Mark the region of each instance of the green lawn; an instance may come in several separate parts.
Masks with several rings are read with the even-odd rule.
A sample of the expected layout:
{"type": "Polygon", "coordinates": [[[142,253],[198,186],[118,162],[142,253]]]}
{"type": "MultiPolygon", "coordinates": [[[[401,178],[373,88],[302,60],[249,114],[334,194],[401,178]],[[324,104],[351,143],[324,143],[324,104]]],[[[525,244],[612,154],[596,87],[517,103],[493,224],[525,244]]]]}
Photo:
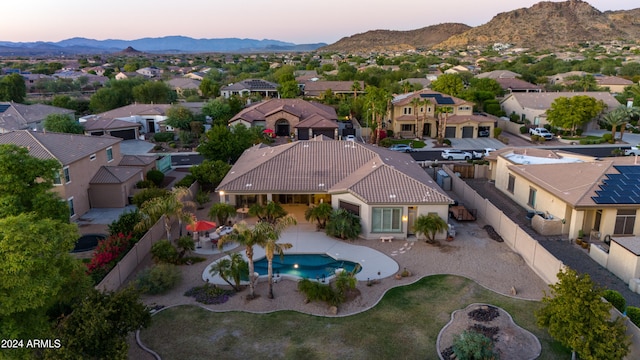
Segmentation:
{"type": "Polygon", "coordinates": [[[319,317],[288,311],[257,315],[238,312],[213,313],[194,306],[182,306],[163,311],[154,316],[150,328],[141,331],[141,340],[164,359],[250,359],[255,358],[278,359],[437,359],[436,342],[438,333],[449,320],[452,312],[475,302],[489,303],[503,308],[513,316],[515,322],[535,334],[542,344],[542,354],[539,359],[568,358],[569,353],[551,339],[546,332],[535,325],[534,311],[542,305],[538,302],[517,300],[494,293],[465,278],[446,275],[426,277],[415,284],[390,290],[376,307],[366,312],[342,318],[319,317]]]}
{"type": "Polygon", "coordinates": [[[422,148],[426,146],[426,145],[423,141],[408,139],[391,139],[392,143],[395,144],[403,144],[410,145],[415,149],[422,148]]]}

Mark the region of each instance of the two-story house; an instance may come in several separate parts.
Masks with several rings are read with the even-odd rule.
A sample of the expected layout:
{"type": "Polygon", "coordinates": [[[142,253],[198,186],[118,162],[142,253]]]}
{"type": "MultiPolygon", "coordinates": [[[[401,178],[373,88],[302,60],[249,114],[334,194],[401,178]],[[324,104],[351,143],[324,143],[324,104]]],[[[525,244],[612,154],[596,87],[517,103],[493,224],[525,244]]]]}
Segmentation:
{"type": "Polygon", "coordinates": [[[392,99],[386,122],[383,126],[391,130],[400,137],[438,137],[438,126],[444,127],[444,138],[472,138],[493,136],[494,121],[489,117],[473,114],[474,103],[427,89],[419,91],[398,95],[392,99]]]}
{"type": "Polygon", "coordinates": [[[128,159],[126,163],[120,164],[123,159],[120,149],[121,139],[109,136],[93,136],[24,130],[20,130],[0,135],[0,144],[13,144],[28,148],[31,156],[42,159],[55,159],[60,163],[61,169],[54,182],[54,190],[69,205],[71,221],[77,219],[92,208],[114,208],[126,206],[137,182],[144,179],[143,172],[152,162],[138,159],[139,166],[131,166],[133,162],[128,159]]]}

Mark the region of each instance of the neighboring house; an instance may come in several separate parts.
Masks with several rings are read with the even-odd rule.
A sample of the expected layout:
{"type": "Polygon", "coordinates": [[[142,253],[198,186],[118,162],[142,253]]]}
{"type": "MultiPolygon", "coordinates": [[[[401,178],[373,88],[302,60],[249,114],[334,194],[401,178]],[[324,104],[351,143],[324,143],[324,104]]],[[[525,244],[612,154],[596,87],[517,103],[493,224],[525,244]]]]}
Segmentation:
{"type": "Polygon", "coordinates": [[[89,115],[81,118],[79,122],[89,122],[93,123],[90,127],[91,131],[103,131],[107,132],[112,130],[116,131],[121,130],[125,131],[125,134],[119,134],[120,137],[124,136],[128,139],[139,138],[139,134],[134,134],[133,129],[140,126],[142,133],[151,135],[157,132],[161,132],[164,126],[162,123],[168,118],[166,114],[172,105],[170,104],[132,104],[102,113],[93,115],[89,115]],[[121,123],[111,123],[110,120],[119,120],[137,124],[126,130],[121,123]],[[114,124],[115,128],[109,128],[109,124],[114,124]]]}
{"type": "Polygon", "coordinates": [[[454,97],[427,89],[395,96],[391,102],[391,107],[386,118],[388,123],[382,125],[388,128],[401,137],[437,137],[438,111],[447,111],[445,134],[446,138],[477,138],[480,131],[489,131],[490,136],[493,136],[494,121],[489,117],[473,114],[473,103],[454,97]],[[414,109],[413,99],[419,99],[419,106],[414,109]]]}
{"type": "MultiPolygon", "coordinates": [[[[523,120],[529,120],[532,124],[541,126],[547,124],[546,112],[557,98],[561,97],[565,97],[569,98],[574,96],[583,95],[590,96],[597,100],[602,100],[607,107],[606,112],[614,109],[621,104],[608,92],[540,92],[518,93],[514,92],[505,96],[501,103],[501,108],[507,115],[514,114],[518,115],[523,120]]],[[[587,128],[597,126],[596,121],[594,120],[589,124],[587,124],[587,128]]]]}
{"type": "Polygon", "coordinates": [[[606,88],[611,93],[618,94],[624,92],[625,88],[631,86],[635,84],[633,81],[619,77],[615,76],[595,75],[595,80],[599,87],[606,88]]]}
{"type": "Polygon", "coordinates": [[[97,117],[86,116],[88,117],[81,118],[80,121],[84,128],[84,133],[87,135],[97,136],[108,135],[120,138],[124,140],[139,139],[140,135],[139,129],[143,126],[141,123],[96,116],[97,117]]]}
{"type": "Polygon", "coordinates": [[[190,72],[186,74],[185,73],[184,77],[195,80],[202,81],[206,75],[205,73],[199,72],[190,72]]]}
{"type": "Polygon", "coordinates": [[[496,78],[495,81],[499,83],[501,87],[506,93],[519,92],[542,92],[543,88],[537,85],[532,84],[523,80],[516,78],[496,78]]]}
{"type": "Polygon", "coordinates": [[[360,86],[357,92],[353,91],[354,81],[306,81],[303,86],[303,90],[304,96],[309,97],[322,98],[329,89],[334,95],[339,94],[344,94],[354,96],[354,94],[365,94],[365,86],[364,81],[358,81],[360,86]]]}
{"type": "Polygon", "coordinates": [[[61,165],[61,170],[56,179],[53,189],[69,204],[71,221],[77,219],[93,207],[121,207],[128,204],[128,200],[137,181],[143,180],[142,167],[119,166],[122,156],[120,150],[120,143],[123,139],[107,136],[98,137],[72,134],[35,132],[28,130],[21,130],[0,135],[0,144],[13,144],[28,148],[31,155],[41,159],[56,159],[61,165]]]}
{"type": "Polygon", "coordinates": [[[33,130],[42,130],[44,121],[49,114],[57,114],[66,115],[75,120],[75,112],[72,110],[41,104],[37,104],[29,105],[11,102],[0,102],[0,134],[12,131],[28,129],[33,130]]]}
{"type": "MultiPolygon", "coordinates": [[[[329,203],[335,208],[342,208],[360,217],[362,229],[361,237],[368,239],[379,239],[382,235],[403,239],[414,234],[413,223],[418,216],[434,213],[446,220],[448,216],[448,205],[453,202],[409,155],[351,141],[346,147],[345,142],[332,140],[321,136],[309,141],[298,141],[269,148],[261,144],[246,150],[215,190],[220,193],[222,201],[239,207],[274,201],[284,204],[298,204],[307,206],[324,202],[329,203]]],[[[443,240],[446,233],[442,232],[437,237],[443,240]]]]}
{"type": "Polygon", "coordinates": [[[200,89],[200,81],[193,79],[181,77],[177,78],[174,78],[167,81],[167,83],[171,89],[175,90],[178,96],[183,96],[185,90],[196,91],[198,95],[201,95],[202,93],[200,89]]]}
{"type": "Polygon", "coordinates": [[[488,78],[496,80],[499,79],[512,79],[519,78],[521,75],[517,73],[507,70],[495,70],[493,71],[481,73],[475,76],[477,78],[488,78]]]}
{"type": "Polygon", "coordinates": [[[115,75],[114,79],[119,80],[130,79],[135,77],[142,76],[142,75],[135,72],[119,72],[115,75]]]}
{"type": "Polygon", "coordinates": [[[85,73],[86,72],[71,70],[64,70],[54,73],[52,76],[59,79],[66,79],[74,81],[78,81],[82,78],[86,79],[86,84],[93,84],[98,83],[103,85],[109,80],[108,77],[85,73]]]}
{"type": "Polygon", "coordinates": [[[278,89],[278,84],[259,79],[248,79],[236,83],[221,87],[221,96],[228,98],[235,95],[248,97],[253,95],[257,95],[263,98],[279,98],[278,89]]]}
{"type": "Polygon", "coordinates": [[[233,126],[240,123],[248,127],[260,126],[267,130],[272,131],[278,136],[293,136],[299,140],[307,140],[319,135],[323,135],[333,139],[338,137],[337,113],[333,107],[318,103],[297,99],[271,99],[248,106],[236,115],[229,121],[229,125],[233,126]]]}
{"type": "Polygon", "coordinates": [[[430,87],[431,84],[433,80],[430,79],[425,77],[426,78],[410,78],[404,79],[398,82],[401,85],[406,82],[413,84],[420,85],[421,88],[425,88],[430,87]]]}
{"type": "Polygon", "coordinates": [[[160,69],[156,67],[146,67],[136,70],[137,71],[135,72],[148,78],[159,77],[162,73],[161,69],[160,69]]]}
{"type": "Polygon", "coordinates": [[[490,161],[491,173],[490,178],[495,181],[495,187],[526,209],[543,213],[548,219],[534,218],[541,229],[556,229],[556,233],[546,233],[550,235],[562,235],[572,239],[578,238],[580,232],[585,234],[584,240],[592,242],[590,255],[599,263],[627,282],[632,278],[640,278],[640,221],[637,221],[640,208],[640,184],[637,179],[640,174],[640,166],[634,157],[618,157],[599,159],[567,152],[529,148],[503,148],[484,158],[490,161]]]}
{"type": "Polygon", "coordinates": [[[43,82],[49,80],[54,80],[53,76],[42,74],[21,73],[23,74],[19,74],[24,78],[26,89],[29,92],[37,91],[36,90],[39,82],[43,82]]]}

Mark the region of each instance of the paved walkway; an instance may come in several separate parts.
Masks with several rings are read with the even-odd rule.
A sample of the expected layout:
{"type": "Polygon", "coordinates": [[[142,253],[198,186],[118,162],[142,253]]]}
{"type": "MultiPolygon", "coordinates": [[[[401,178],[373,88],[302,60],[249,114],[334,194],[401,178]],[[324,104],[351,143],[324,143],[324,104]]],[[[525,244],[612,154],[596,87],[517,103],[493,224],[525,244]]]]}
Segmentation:
{"type": "Polygon", "coordinates": [[[495,188],[495,185],[485,180],[473,180],[465,179],[466,183],[476,190],[478,194],[487,199],[504,213],[517,224],[533,238],[539,241],[542,246],[566,265],[580,273],[584,273],[589,274],[592,280],[601,286],[610,289],[618,291],[625,297],[627,304],[631,306],[640,307],[640,294],[633,293],[622,280],[606,269],[601,266],[593,260],[586,251],[574,244],[570,243],[567,239],[560,236],[544,236],[540,235],[532,229],[530,222],[526,218],[526,210],[495,188]]]}

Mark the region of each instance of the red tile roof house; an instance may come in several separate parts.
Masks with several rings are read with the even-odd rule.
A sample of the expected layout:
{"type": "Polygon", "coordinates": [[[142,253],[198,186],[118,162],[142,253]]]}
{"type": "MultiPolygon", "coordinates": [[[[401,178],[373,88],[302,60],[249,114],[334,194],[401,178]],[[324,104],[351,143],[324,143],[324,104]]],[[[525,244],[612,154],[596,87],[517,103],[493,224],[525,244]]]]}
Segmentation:
{"type": "Polygon", "coordinates": [[[136,183],[144,178],[143,171],[148,167],[150,159],[130,159],[123,157],[120,151],[120,145],[121,139],[109,136],[94,136],[20,130],[0,135],[0,144],[13,144],[28,148],[30,155],[42,159],[56,159],[61,165],[61,171],[53,190],[57,192],[63,200],[67,201],[70,209],[70,220],[76,220],[92,208],[120,208],[129,204],[129,200],[136,183]],[[138,162],[138,165],[130,166],[132,162],[138,162]]]}
{"type": "Polygon", "coordinates": [[[66,115],[75,120],[75,114],[73,110],[66,109],[42,104],[27,105],[13,102],[0,102],[0,134],[16,130],[32,129],[42,130],[43,123],[48,114],[61,114],[66,115]]]}
{"type": "MultiPolygon", "coordinates": [[[[405,239],[414,234],[413,225],[417,216],[436,212],[442,219],[448,219],[448,207],[453,201],[408,154],[394,152],[387,149],[358,143],[333,140],[321,136],[308,141],[297,141],[273,147],[257,145],[245,151],[216,189],[221,195],[222,200],[238,207],[274,201],[284,204],[301,204],[306,206],[323,202],[329,203],[335,208],[343,208],[359,216],[361,220],[362,230],[361,237],[368,239],[378,239],[383,236],[391,236],[397,239],[405,239]]],[[[444,239],[446,233],[442,232],[437,238],[444,239]]]]}
{"type": "Polygon", "coordinates": [[[254,104],[244,109],[233,117],[228,124],[232,126],[241,123],[248,127],[259,126],[274,131],[277,136],[290,136],[294,133],[294,138],[300,140],[307,140],[319,135],[323,135],[333,139],[338,137],[338,130],[337,115],[335,109],[323,104],[297,99],[271,99],[254,104]]]}
{"type": "Polygon", "coordinates": [[[398,95],[392,99],[390,109],[386,117],[388,122],[387,126],[398,136],[407,138],[424,137],[436,137],[438,120],[436,118],[436,108],[448,108],[451,114],[447,116],[445,138],[478,138],[480,131],[489,131],[489,136],[493,136],[494,121],[490,118],[473,114],[473,107],[474,103],[427,89],[398,95]],[[418,99],[421,103],[415,109],[412,103],[413,99],[418,99]]]}

